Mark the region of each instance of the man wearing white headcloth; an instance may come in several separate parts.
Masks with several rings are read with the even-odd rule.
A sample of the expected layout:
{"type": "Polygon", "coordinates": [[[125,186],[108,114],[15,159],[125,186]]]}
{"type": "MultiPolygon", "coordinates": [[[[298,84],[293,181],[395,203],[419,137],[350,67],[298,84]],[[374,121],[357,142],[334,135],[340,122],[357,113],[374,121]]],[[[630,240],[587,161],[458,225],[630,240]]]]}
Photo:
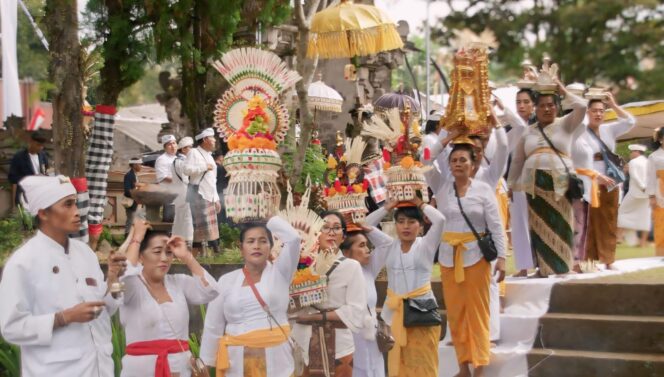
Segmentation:
{"type": "Polygon", "coordinates": [[[175,208],[175,216],[172,231],[172,236],[181,236],[190,246],[193,241],[193,226],[192,217],[189,205],[186,200],[187,188],[189,181],[189,177],[185,174],[184,169],[186,158],[193,146],[194,140],[190,137],[184,137],[178,143],[178,154],[172,165],[173,185],[178,194],[174,202],[175,208]]]}
{"type": "Polygon", "coordinates": [[[212,247],[215,252],[219,252],[218,242],[219,232],[217,220],[217,214],[221,209],[220,199],[216,187],[216,167],[212,153],[215,149],[215,134],[213,128],[207,128],[194,137],[199,145],[188,153],[183,169],[185,174],[189,176],[189,181],[187,197],[191,210],[194,231],[193,240],[194,249],[200,248],[202,243],[206,243],[212,247]]]}
{"type": "Polygon", "coordinates": [[[630,160],[628,164],[629,172],[629,189],[622,202],[619,208],[618,215],[618,227],[624,229],[636,231],[641,231],[640,242],[641,247],[647,246],[647,238],[651,228],[651,210],[646,189],[648,165],[648,160],[645,155],[646,149],[645,145],[635,144],[630,144],[628,147],[630,151],[630,160]]]}
{"type": "Polygon", "coordinates": [[[117,308],[120,302],[109,295],[107,287],[116,281],[126,265],[124,256],[112,255],[106,280],[95,254],[84,242],[68,238],[69,234],[77,232],[80,225],[80,218],[76,202],[76,190],[67,177],[28,176],[19,183],[24,193],[27,208],[31,215],[35,216],[38,227],[37,233],[11,256],[4,268],[0,288],[0,333],[7,342],[20,346],[21,352],[21,373],[23,377],[42,376],[57,377],[88,376],[111,377],[115,374],[112,353],[110,317],[117,308]]]}
{"type": "MultiPolygon", "coordinates": [[[[173,183],[172,168],[173,162],[176,158],[177,144],[175,136],[170,134],[161,136],[161,142],[164,149],[164,153],[158,157],[155,163],[156,179],[157,183],[171,189],[173,188],[172,181],[173,183]]],[[[165,222],[173,222],[174,218],[174,203],[165,203],[163,209],[162,220],[165,222]]]]}

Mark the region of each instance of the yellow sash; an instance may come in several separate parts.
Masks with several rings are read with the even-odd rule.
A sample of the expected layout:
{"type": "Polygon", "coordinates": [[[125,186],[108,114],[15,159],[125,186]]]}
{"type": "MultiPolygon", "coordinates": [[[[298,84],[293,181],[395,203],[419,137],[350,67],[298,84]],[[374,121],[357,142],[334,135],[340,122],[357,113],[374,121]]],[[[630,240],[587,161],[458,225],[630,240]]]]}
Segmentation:
{"type": "Polygon", "coordinates": [[[591,189],[590,191],[591,205],[593,208],[597,208],[600,206],[599,199],[599,188],[597,180],[599,173],[594,170],[590,169],[581,168],[577,168],[575,173],[589,177],[591,180],[591,189]]]}
{"type": "Polygon", "coordinates": [[[472,232],[444,232],[442,236],[442,242],[448,243],[449,245],[453,247],[454,253],[454,274],[456,283],[460,283],[465,280],[463,256],[463,252],[467,250],[465,244],[471,242],[478,241],[472,232]]]}
{"type": "Polygon", "coordinates": [[[286,342],[285,335],[288,336],[290,333],[290,325],[282,325],[281,330],[277,327],[269,329],[264,329],[256,330],[236,336],[229,335],[225,335],[219,339],[219,346],[217,354],[216,372],[216,376],[220,377],[224,377],[226,371],[230,366],[228,351],[228,346],[242,346],[254,348],[262,348],[273,347],[286,342]]]}
{"type": "Polygon", "coordinates": [[[659,183],[659,185],[660,195],[664,197],[664,170],[657,170],[656,173],[659,183]]]}
{"type": "Polygon", "coordinates": [[[388,288],[385,305],[393,311],[391,328],[392,334],[395,340],[395,345],[390,351],[388,355],[388,368],[390,376],[397,376],[399,371],[401,348],[406,346],[407,342],[407,334],[403,324],[404,311],[403,304],[403,300],[407,298],[412,298],[421,296],[431,291],[431,285],[428,283],[412,291],[402,295],[397,294],[388,288]]]}

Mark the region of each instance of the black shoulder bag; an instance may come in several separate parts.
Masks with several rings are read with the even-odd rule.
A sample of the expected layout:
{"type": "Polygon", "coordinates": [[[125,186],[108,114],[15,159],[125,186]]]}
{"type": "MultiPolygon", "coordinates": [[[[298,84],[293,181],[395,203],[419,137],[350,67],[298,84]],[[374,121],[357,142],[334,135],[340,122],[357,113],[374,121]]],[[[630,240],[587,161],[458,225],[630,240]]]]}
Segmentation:
{"type": "MultiPolygon", "coordinates": [[[[435,298],[403,298],[403,326],[407,328],[414,327],[429,327],[441,325],[442,321],[442,318],[438,310],[439,307],[435,298]]],[[[405,269],[403,263],[403,254],[399,249],[402,270],[404,271],[404,280],[407,290],[409,290],[406,278],[405,277],[405,269]]]]}
{"type": "Polygon", "coordinates": [[[476,230],[467,216],[464,211],[457,191],[456,185],[454,185],[454,189],[460,211],[464,219],[468,226],[471,230],[477,241],[478,246],[480,250],[483,255],[484,259],[490,262],[494,261],[498,257],[498,252],[488,227],[486,228],[485,235],[481,236],[476,230]]]}
{"type": "Polygon", "coordinates": [[[560,159],[563,165],[568,176],[568,188],[565,195],[570,201],[576,200],[582,198],[584,193],[584,186],[583,182],[576,174],[572,174],[557,148],[553,144],[539,124],[537,126],[545,140],[560,159]]]}

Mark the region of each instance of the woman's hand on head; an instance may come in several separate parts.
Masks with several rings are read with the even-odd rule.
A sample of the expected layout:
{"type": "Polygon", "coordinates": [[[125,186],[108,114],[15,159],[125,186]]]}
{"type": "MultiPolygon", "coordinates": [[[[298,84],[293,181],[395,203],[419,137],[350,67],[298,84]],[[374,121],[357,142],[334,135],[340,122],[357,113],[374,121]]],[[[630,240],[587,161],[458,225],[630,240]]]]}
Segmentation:
{"type": "Polygon", "coordinates": [[[384,206],[385,210],[389,212],[390,211],[394,209],[397,205],[398,203],[399,202],[391,198],[388,198],[384,206]]]}
{"type": "Polygon", "coordinates": [[[146,220],[138,218],[136,218],[133,223],[133,238],[138,241],[142,241],[144,238],[147,231],[147,230],[152,229],[152,227],[150,223],[146,220]]]}
{"type": "Polygon", "coordinates": [[[183,262],[187,262],[191,255],[192,255],[189,250],[186,243],[182,237],[178,236],[173,236],[168,240],[167,245],[173,253],[173,255],[183,262]]]}

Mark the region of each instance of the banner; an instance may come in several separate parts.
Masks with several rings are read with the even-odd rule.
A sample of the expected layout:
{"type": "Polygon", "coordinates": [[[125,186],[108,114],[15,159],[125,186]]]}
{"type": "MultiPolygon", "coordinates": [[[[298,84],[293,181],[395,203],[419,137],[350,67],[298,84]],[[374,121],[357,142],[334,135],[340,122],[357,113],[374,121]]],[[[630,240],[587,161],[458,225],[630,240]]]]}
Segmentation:
{"type": "Polygon", "coordinates": [[[0,15],[2,42],[2,85],[3,113],[1,121],[3,122],[11,115],[20,117],[23,116],[22,112],[17,60],[17,17],[18,11],[17,4],[17,0],[2,0],[0,3],[0,15]]]}

